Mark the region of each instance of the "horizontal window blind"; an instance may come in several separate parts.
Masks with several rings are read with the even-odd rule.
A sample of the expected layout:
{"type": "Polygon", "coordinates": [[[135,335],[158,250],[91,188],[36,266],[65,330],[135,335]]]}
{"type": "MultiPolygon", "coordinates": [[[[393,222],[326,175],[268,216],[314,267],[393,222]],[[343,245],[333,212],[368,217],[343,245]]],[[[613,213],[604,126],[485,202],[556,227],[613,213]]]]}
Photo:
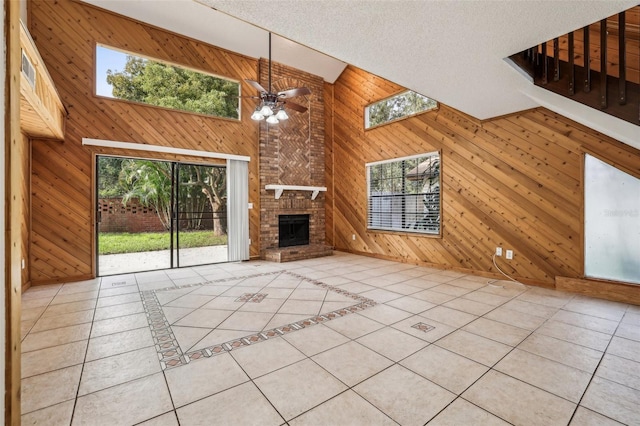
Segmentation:
{"type": "Polygon", "coordinates": [[[440,230],[440,159],[438,153],[429,153],[418,157],[414,156],[396,160],[375,163],[367,166],[368,196],[368,228],[384,230],[435,234],[439,234],[440,230]]]}

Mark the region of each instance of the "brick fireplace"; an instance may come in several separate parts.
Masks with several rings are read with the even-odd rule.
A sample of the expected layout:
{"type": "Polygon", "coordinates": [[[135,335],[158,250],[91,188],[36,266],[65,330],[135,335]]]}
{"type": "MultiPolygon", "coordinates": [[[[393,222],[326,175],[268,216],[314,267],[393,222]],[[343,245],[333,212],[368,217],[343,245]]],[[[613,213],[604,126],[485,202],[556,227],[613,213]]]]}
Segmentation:
{"type": "MultiPolygon", "coordinates": [[[[262,258],[277,261],[284,261],[315,257],[331,254],[331,247],[325,246],[325,195],[321,192],[313,200],[311,191],[284,190],[277,200],[275,190],[266,190],[265,185],[284,185],[321,187],[325,185],[323,79],[317,76],[273,62],[272,67],[272,84],[274,92],[302,86],[308,87],[312,93],[305,97],[298,97],[291,100],[309,108],[306,113],[289,112],[289,119],[276,125],[267,125],[263,120],[260,125],[260,156],[259,160],[260,176],[260,254],[262,258]],[[280,215],[309,215],[309,244],[286,247],[279,247],[279,219],[280,215]]],[[[268,87],[268,60],[260,59],[260,82],[264,87],[268,87]]]]}
{"type": "Polygon", "coordinates": [[[279,241],[279,248],[309,245],[309,214],[297,215],[287,215],[278,215],[279,223],[278,239],[279,241]]]}

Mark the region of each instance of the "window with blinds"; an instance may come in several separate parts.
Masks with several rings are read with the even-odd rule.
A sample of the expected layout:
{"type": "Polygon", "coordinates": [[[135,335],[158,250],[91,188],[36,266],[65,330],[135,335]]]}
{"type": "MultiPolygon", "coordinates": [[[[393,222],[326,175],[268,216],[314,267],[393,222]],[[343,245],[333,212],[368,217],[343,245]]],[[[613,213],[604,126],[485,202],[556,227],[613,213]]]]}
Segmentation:
{"type": "Polygon", "coordinates": [[[368,229],[435,234],[440,234],[440,156],[438,152],[433,152],[414,156],[366,164],[368,195],[368,229]]]}

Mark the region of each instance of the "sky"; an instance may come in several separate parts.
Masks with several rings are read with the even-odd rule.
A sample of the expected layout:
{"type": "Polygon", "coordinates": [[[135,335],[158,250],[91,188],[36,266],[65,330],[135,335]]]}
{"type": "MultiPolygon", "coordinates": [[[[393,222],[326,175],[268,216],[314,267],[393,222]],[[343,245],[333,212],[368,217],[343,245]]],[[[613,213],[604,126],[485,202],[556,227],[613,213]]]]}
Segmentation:
{"type": "Polygon", "coordinates": [[[126,61],[126,54],[118,51],[106,48],[102,46],[98,45],[96,55],[96,93],[100,96],[112,97],[112,87],[106,82],[107,70],[110,69],[113,71],[123,71],[126,61]]]}

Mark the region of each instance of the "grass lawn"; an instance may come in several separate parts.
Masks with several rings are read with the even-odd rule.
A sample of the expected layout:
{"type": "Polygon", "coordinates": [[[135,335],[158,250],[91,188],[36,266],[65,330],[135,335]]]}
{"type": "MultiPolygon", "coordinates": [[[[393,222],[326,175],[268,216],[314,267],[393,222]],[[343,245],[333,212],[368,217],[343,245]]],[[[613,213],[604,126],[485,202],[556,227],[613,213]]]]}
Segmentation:
{"type": "MultiPolygon", "coordinates": [[[[170,235],[167,231],[163,233],[100,233],[99,238],[99,255],[129,253],[163,250],[169,249],[170,241],[170,235]]],[[[180,248],[185,248],[202,247],[227,244],[227,236],[217,236],[213,235],[212,231],[196,231],[188,232],[184,231],[179,233],[180,243],[180,248]]]]}

